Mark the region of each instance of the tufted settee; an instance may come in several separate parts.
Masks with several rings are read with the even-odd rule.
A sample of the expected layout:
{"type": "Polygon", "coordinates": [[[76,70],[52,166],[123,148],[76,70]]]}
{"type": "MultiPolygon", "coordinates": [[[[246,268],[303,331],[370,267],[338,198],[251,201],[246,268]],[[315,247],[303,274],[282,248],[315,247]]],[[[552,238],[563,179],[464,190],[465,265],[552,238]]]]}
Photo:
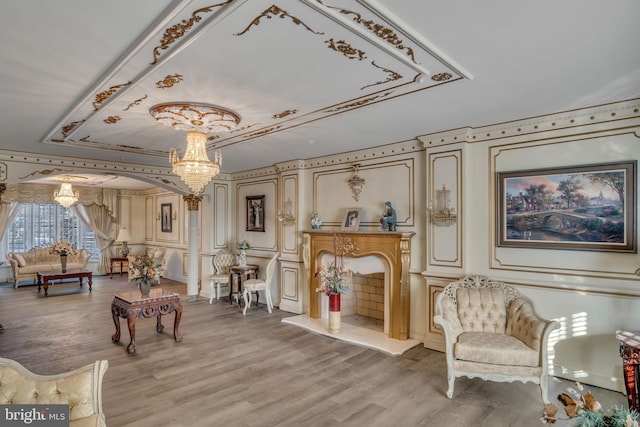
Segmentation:
{"type": "MultiPolygon", "coordinates": [[[[26,252],[10,252],[5,256],[11,265],[15,289],[17,288],[20,281],[31,279],[35,281],[37,272],[58,270],[62,268],[59,254],[49,254],[50,246],[32,248],[26,252]]],[[[76,269],[86,269],[90,255],[88,249],[80,249],[76,255],[68,255],[67,270],[76,269]]]]}
{"type": "Polygon", "coordinates": [[[99,360],[94,363],[72,371],[56,375],[39,375],[31,372],[14,360],[0,358],[0,404],[69,404],[70,427],[106,426],[104,413],[102,407],[102,384],[104,375],[108,367],[108,360],[99,360]]]}
{"type": "Polygon", "coordinates": [[[548,382],[548,365],[547,346],[550,333],[559,326],[558,322],[543,319],[536,314],[533,302],[520,294],[516,289],[483,276],[472,275],[448,284],[436,299],[434,322],[444,331],[447,366],[448,387],[447,396],[452,399],[455,378],[463,376],[501,382],[532,382],[539,385],[544,403],[549,403],[547,396],[548,382]]]}

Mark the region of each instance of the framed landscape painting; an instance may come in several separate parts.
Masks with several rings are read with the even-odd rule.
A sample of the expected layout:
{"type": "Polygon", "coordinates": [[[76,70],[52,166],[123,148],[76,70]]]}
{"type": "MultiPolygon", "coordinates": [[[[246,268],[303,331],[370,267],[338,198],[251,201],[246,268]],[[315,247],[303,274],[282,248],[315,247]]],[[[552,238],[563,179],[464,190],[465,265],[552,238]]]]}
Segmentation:
{"type": "Polygon", "coordinates": [[[636,161],[546,169],[503,172],[497,173],[497,236],[498,246],[507,247],[609,251],[637,253],[636,234],[636,161]]]}

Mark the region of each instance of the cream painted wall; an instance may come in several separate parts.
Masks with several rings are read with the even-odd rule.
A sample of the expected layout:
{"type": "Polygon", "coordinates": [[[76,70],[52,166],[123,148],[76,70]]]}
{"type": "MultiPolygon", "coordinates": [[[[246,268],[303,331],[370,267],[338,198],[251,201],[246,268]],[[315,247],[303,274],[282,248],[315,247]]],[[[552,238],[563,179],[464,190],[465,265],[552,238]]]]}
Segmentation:
{"type": "MultiPolygon", "coordinates": [[[[552,335],[551,367],[556,375],[615,390],[624,391],[621,363],[614,332],[619,329],[637,330],[640,323],[640,278],[634,273],[640,265],[638,253],[499,247],[496,242],[496,173],[501,172],[626,161],[637,161],[640,157],[640,122],[637,101],[615,104],[480,128],[470,128],[421,137],[426,147],[427,162],[431,167],[440,168],[434,159],[451,150],[460,151],[462,168],[441,167],[439,171],[429,171],[427,180],[430,187],[439,187],[441,179],[456,183],[457,199],[462,201],[458,227],[444,234],[430,233],[427,246],[443,254],[444,263],[429,256],[425,273],[428,288],[427,317],[432,317],[433,298],[449,278],[471,273],[481,274],[509,283],[534,300],[541,315],[561,321],[562,329],[552,335]],[[461,263],[452,262],[461,247],[461,263]]],[[[430,348],[442,349],[440,332],[431,327],[424,343],[430,348]]],[[[640,213],[637,194],[635,208],[640,213]]]]}

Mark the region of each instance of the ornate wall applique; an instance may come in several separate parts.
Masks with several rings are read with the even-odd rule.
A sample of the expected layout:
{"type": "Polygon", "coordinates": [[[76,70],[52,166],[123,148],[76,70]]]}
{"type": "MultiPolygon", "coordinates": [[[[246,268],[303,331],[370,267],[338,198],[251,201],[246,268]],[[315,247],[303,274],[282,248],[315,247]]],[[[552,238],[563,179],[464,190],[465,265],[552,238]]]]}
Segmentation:
{"type": "Polygon", "coordinates": [[[378,66],[375,62],[376,61],[372,61],[371,64],[377,68],[381,70],[382,70],[388,74],[388,78],[385,80],[381,81],[361,87],[361,90],[365,89],[365,88],[377,85],[382,84],[401,79],[403,76],[396,72],[392,70],[382,67],[378,66]]]}
{"type": "Polygon", "coordinates": [[[389,96],[394,91],[390,91],[383,94],[373,96],[366,98],[347,104],[345,104],[326,111],[329,112],[335,112],[356,107],[360,107],[367,104],[371,103],[385,97],[389,96]]]}
{"type": "Polygon", "coordinates": [[[329,45],[329,48],[341,53],[345,56],[350,59],[356,59],[361,61],[367,58],[365,52],[361,50],[353,48],[350,44],[343,40],[336,41],[332,38],[324,42],[329,45]]]}
{"type": "Polygon", "coordinates": [[[261,13],[258,17],[254,18],[250,24],[240,33],[234,33],[234,35],[239,36],[243,35],[249,31],[252,26],[258,26],[262,18],[271,19],[272,15],[278,17],[282,19],[287,18],[291,19],[292,22],[297,25],[301,25],[311,32],[320,35],[325,34],[322,32],[317,32],[315,31],[305,24],[299,19],[295,17],[290,15],[284,10],[274,5],[273,5],[261,13]]]}
{"type": "Polygon", "coordinates": [[[450,80],[452,78],[452,74],[445,72],[441,73],[439,73],[432,76],[431,79],[438,82],[450,80]]]}
{"type": "Polygon", "coordinates": [[[65,137],[70,133],[80,124],[84,122],[84,120],[78,120],[80,121],[75,121],[63,126],[62,131],[62,135],[65,137]]]}
{"type": "Polygon", "coordinates": [[[182,81],[183,81],[183,76],[179,74],[175,74],[173,75],[167,75],[163,80],[156,82],[156,87],[163,89],[170,88],[182,81]]]}
{"type": "Polygon", "coordinates": [[[416,64],[418,64],[415,59],[413,49],[404,45],[404,43],[392,29],[376,23],[372,20],[363,19],[362,15],[359,13],[333,6],[325,5],[322,1],[318,0],[319,3],[328,8],[337,10],[344,15],[352,15],[352,20],[361,25],[375,35],[396,48],[404,51],[407,56],[416,64]]]}
{"type": "Polygon", "coordinates": [[[215,8],[224,6],[232,2],[234,0],[227,0],[228,1],[199,9],[193,12],[190,19],[184,19],[180,22],[166,29],[159,45],[153,49],[153,60],[150,64],[154,66],[157,62],[162,50],[167,50],[171,45],[182,37],[192,28],[194,24],[198,22],[202,19],[201,14],[212,12],[215,8]]]}
{"type": "Polygon", "coordinates": [[[103,120],[105,124],[114,124],[121,120],[121,117],[119,116],[110,116],[103,120]]]}
{"type": "Polygon", "coordinates": [[[138,105],[149,96],[146,93],[144,96],[135,100],[126,107],[123,111],[127,111],[133,107],[138,105]]]}
{"type": "Polygon", "coordinates": [[[290,115],[296,114],[299,111],[295,109],[289,109],[291,110],[286,110],[278,114],[275,114],[271,117],[274,119],[281,119],[290,115]]]}
{"type": "Polygon", "coordinates": [[[97,111],[99,106],[112,96],[119,89],[126,86],[130,85],[133,81],[129,81],[126,83],[112,86],[107,90],[99,93],[95,96],[95,100],[93,103],[94,111],[97,111]]]}

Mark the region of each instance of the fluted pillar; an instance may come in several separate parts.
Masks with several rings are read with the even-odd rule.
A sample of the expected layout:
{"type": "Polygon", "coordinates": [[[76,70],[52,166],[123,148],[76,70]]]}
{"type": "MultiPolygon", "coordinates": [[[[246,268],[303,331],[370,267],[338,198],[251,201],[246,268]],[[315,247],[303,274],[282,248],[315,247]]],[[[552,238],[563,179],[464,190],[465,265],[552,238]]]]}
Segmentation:
{"type": "Polygon", "coordinates": [[[187,258],[187,269],[188,273],[187,290],[187,301],[197,301],[199,298],[199,264],[198,241],[199,237],[198,224],[198,212],[200,203],[202,199],[202,195],[189,194],[182,197],[187,202],[188,218],[188,235],[187,258]]]}

